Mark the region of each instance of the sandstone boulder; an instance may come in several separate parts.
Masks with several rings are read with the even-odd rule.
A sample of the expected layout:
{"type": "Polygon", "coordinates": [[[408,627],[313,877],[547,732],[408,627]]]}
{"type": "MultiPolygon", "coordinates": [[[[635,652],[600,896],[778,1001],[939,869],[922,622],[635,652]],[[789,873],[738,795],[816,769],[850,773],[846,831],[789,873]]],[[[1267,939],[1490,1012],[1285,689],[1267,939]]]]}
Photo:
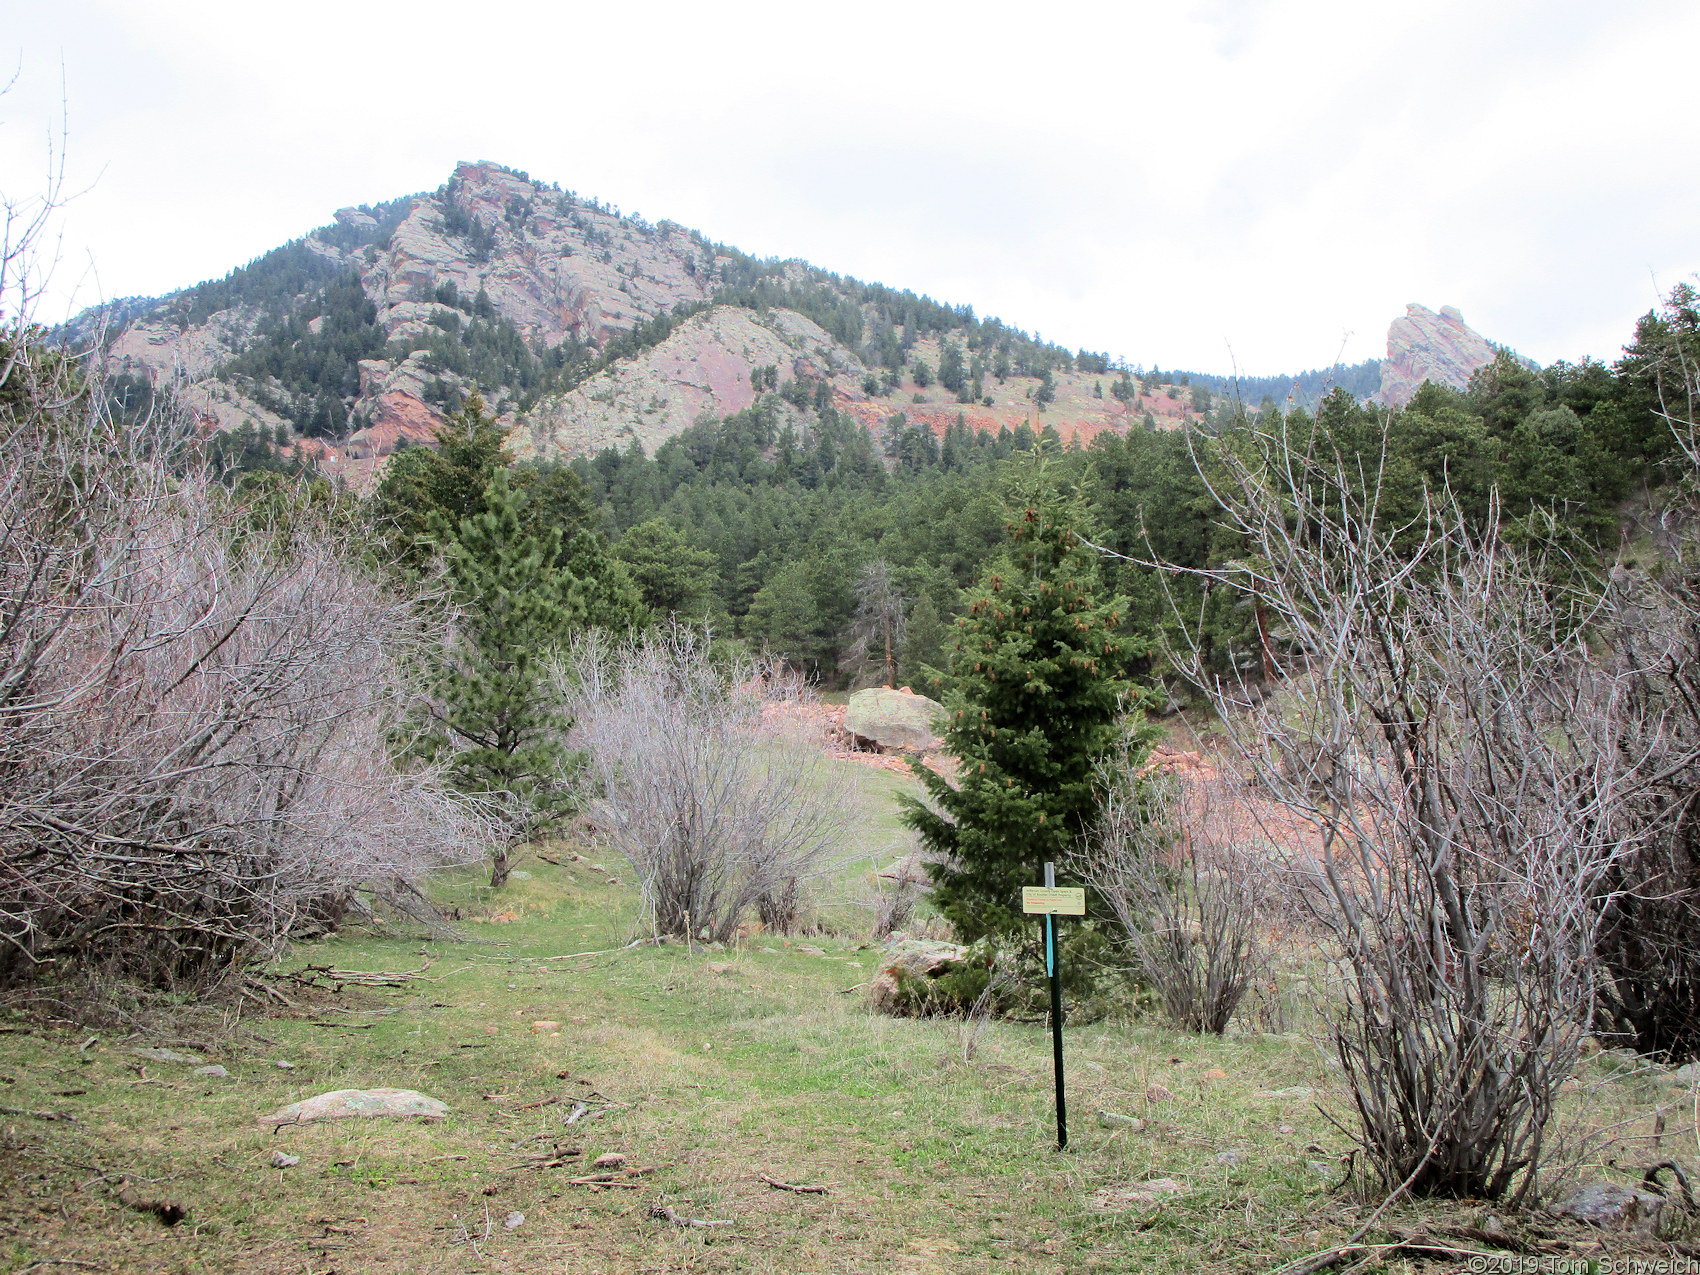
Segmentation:
{"type": "Polygon", "coordinates": [[[851,695],[843,728],[858,746],[883,751],[928,751],[939,748],[942,742],[936,730],[945,711],[938,702],[907,689],[869,688],[851,695]]]}
{"type": "Polygon", "coordinates": [[[444,1119],[449,1113],[448,1107],[440,1101],[413,1090],[383,1088],[371,1090],[342,1090],[329,1092],[285,1106],[271,1114],[257,1117],[256,1122],[264,1127],[298,1124],[324,1119],[369,1118],[390,1116],[407,1118],[444,1119]]]}
{"type": "Polygon", "coordinates": [[[956,967],[965,959],[968,949],[962,945],[939,941],[906,939],[893,944],[886,953],[878,974],[868,983],[868,997],[871,1007],[878,1012],[903,1013],[901,987],[906,978],[913,979],[935,980],[956,967]]]}

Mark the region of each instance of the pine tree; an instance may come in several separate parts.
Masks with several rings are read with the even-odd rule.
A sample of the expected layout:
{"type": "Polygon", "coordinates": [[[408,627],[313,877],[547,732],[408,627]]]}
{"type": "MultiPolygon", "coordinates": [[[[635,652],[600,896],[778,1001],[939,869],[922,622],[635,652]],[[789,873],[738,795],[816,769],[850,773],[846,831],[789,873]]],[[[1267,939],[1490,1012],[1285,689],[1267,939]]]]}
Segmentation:
{"type": "Polygon", "coordinates": [[[959,393],[964,389],[965,379],[962,352],[952,339],[946,338],[941,344],[940,363],[938,377],[940,384],[952,392],[959,393]]]}
{"type": "Polygon", "coordinates": [[[431,530],[435,517],[442,516],[450,529],[458,528],[462,520],[483,513],[485,496],[495,471],[508,463],[502,428],[486,413],[482,399],[476,393],[438,428],[434,448],[413,448],[392,457],[373,497],[374,520],[386,531],[396,558],[403,567],[421,569],[436,550],[436,539],[431,530]]]}
{"type": "Polygon", "coordinates": [[[882,666],[884,686],[896,685],[897,657],[903,646],[906,602],[886,558],[881,557],[864,565],[858,576],[855,588],[856,604],[852,627],[853,642],[848,661],[854,665],[864,665],[871,660],[878,660],[882,666]]]}
{"type": "Polygon", "coordinates": [[[938,694],[936,682],[937,666],[943,663],[943,652],[948,631],[930,595],[923,592],[910,611],[902,647],[901,682],[930,695],[938,694]]]}
{"type": "Polygon", "coordinates": [[[443,551],[448,583],[462,617],[448,646],[430,656],[425,679],[434,704],[429,724],[415,750],[430,760],[445,760],[451,784],[459,791],[487,799],[503,824],[504,836],[493,850],[492,887],[502,886],[511,868],[511,850],[541,834],[573,806],[572,778],[580,762],[561,742],[570,726],[543,670],[542,659],[583,616],[572,573],[558,566],[560,532],[554,528],[539,536],[524,530],[524,495],[512,488],[507,471],[497,469],[484,496],[484,510],[452,527],[443,513],[434,513],[432,525],[443,551]]]}
{"type": "Polygon", "coordinates": [[[1080,496],[1057,486],[1041,453],[1024,466],[1012,490],[1014,515],[1007,525],[1008,547],[971,594],[967,614],[956,623],[945,745],[959,761],[956,787],[923,766],[914,767],[937,811],[913,798],[904,799],[903,819],[938,858],[936,903],[964,940],[1021,931],[1020,888],[1038,882],[1043,861],[1060,862],[1093,818],[1102,796],[1095,764],[1122,738],[1124,713],[1137,694],[1123,674],[1137,644],[1117,632],[1126,604],[1098,593],[1098,555],[1079,541],[1085,508],[1080,496]]]}
{"type": "Polygon", "coordinates": [[[1041,373],[1040,382],[1034,393],[1034,399],[1042,411],[1045,406],[1055,401],[1056,396],[1054,376],[1050,368],[1046,367],[1041,373]]]}

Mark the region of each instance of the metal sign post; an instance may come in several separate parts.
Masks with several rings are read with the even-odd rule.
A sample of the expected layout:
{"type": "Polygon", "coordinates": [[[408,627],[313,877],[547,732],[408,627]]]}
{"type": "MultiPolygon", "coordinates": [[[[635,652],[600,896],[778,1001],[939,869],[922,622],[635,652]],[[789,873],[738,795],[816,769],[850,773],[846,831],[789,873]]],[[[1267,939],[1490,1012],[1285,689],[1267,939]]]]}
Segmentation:
{"type": "Polygon", "coordinates": [[[1067,1146],[1066,1108],[1062,1034],[1060,975],[1060,958],[1056,930],[1056,915],[1084,916],[1085,910],[1085,892],[1083,888],[1055,887],[1054,863],[1046,862],[1044,866],[1045,886],[1023,888],[1023,909],[1026,914],[1043,914],[1046,959],[1050,990],[1058,1150],[1065,1150],[1067,1146]]]}

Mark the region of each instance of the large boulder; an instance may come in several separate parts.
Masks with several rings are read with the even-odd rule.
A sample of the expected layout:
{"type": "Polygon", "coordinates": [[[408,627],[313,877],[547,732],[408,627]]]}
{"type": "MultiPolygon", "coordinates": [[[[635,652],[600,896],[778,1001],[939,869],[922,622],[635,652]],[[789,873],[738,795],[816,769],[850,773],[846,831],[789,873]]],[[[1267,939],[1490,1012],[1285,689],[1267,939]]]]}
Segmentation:
{"type": "Polygon", "coordinates": [[[858,747],[880,751],[907,751],[924,752],[939,748],[942,743],[936,728],[944,714],[942,704],[908,689],[870,688],[852,694],[847,707],[843,728],[858,747]]]}
{"type": "Polygon", "coordinates": [[[893,943],[886,952],[878,973],[868,984],[869,1005],[877,1012],[905,1015],[924,1009],[929,998],[925,989],[928,983],[957,968],[966,957],[968,949],[962,945],[939,941],[905,939],[893,943]]]}

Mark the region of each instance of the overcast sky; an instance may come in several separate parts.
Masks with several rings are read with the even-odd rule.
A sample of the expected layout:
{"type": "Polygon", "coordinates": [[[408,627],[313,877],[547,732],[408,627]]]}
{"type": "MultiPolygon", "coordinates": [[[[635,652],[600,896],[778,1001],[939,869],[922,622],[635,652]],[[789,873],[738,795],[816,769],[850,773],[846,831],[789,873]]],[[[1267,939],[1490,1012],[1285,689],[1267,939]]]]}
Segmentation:
{"type": "Polygon", "coordinates": [[[0,0],[0,38],[20,76],[0,105],[0,191],[15,200],[40,190],[48,136],[66,116],[70,186],[52,317],[101,297],[159,293],[216,275],[328,220],[336,208],[439,187],[459,159],[491,159],[655,220],[667,217],[758,255],[799,256],[828,269],[927,293],[1043,334],[1149,365],[1268,374],[1382,355],[1387,325],[1410,302],[1458,305],[1474,328],[1541,361],[1613,356],[1659,292],[1700,269],[1700,90],[1688,60],[1700,45],[1700,3],[1544,0],[1199,0],[1105,4],[747,3],[289,0],[0,0]]]}

